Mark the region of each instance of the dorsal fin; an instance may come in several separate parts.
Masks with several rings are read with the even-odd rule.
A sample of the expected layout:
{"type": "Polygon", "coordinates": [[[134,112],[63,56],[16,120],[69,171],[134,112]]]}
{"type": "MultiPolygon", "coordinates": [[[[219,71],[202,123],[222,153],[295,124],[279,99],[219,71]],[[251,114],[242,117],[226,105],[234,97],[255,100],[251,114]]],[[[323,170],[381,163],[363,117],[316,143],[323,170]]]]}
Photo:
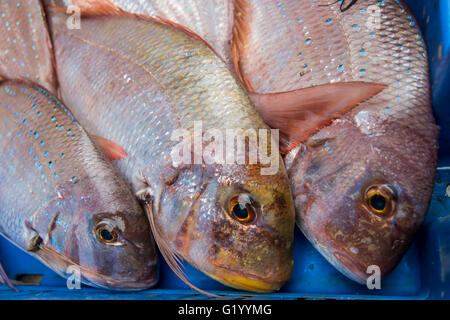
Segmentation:
{"type": "MultiPolygon", "coordinates": [[[[154,17],[149,16],[141,14],[127,12],[118,7],[109,0],[72,0],[72,4],[80,9],[81,17],[108,16],[123,16],[136,17],[141,19],[150,21],[174,28],[183,32],[193,38],[203,43],[209,48],[219,57],[220,57],[210,44],[192,30],[177,23],[161,17],[160,16],[154,17]]],[[[61,11],[66,9],[54,7],[55,9],[61,11]]]]}
{"type": "Polygon", "coordinates": [[[313,134],[362,102],[381,92],[386,86],[382,84],[362,82],[343,82],[339,83],[329,84],[286,92],[270,94],[258,94],[254,93],[250,94],[251,98],[265,122],[272,128],[280,130],[280,151],[285,154],[289,151],[305,141],[313,134]]]}

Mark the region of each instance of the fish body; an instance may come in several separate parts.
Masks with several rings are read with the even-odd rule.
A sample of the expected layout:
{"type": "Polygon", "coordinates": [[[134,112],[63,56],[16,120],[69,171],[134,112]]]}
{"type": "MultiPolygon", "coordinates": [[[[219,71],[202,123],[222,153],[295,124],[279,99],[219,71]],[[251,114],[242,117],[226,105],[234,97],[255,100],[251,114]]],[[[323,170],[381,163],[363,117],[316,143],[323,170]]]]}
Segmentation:
{"type": "Polygon", "coordinates": [[[40,260],[60,275],[68,277],[76,270],[80,270],[83,283],[104,288],[134,290],[148,288],[158,280],[157,256],[148,221],[130,188],[99,150],[85,131],[77,122],[67,107],[45,90],[35,85],[20,81],[6,81],[0,84],[0,163],[0,233],[14,244],[40,260]]]}
{"type": "MultiPolygon", "coordinates": [[[[276,290],[289,278],[292,270],[292,250],[294,215],[289,182],[282,162],[273,175],[261,175],[261,164],[199,164],[173,165],[172,151],[180,142],[172,137],[174,129],[184,129],[192,136],[196,120],[201,122],[202,129],[257,129],[268,130],[242,87],[231,74],[224,63],[208,46],[179,30],[165,24],[128,15],[86,15],[81,21],[81,30],[68,30],[65,26],[66,15],[50,9],[50,24],[61,94],[89,132],[115,142],[124,148],[128,156],[114,162],[119,171],[126,177],[137,194],[151,196],[153,203],[150,207],[159,235],[155,237],[163,250],[173,252],[216,280],[235,288],[264,292],[276,290]],[[236,218],[233,209],[238,202],[250,214],[252,218],[244,222],[236,218]]],[[[276,151],[274,162],[280,159],[276,151]]],[[[207,143],[199,142],[205,147],[207,143]]]]}
{"type": "Polygon", "coordinates": [[[316,1],[242,1],[238,30],[244,30],[233,40],[235,63],[239,74],[249,90],[260,93],[274,93],[330,83],[357,81],[380,83],[386,86],[384,90],[330,123],[288,153],[285,158],[293,190],[298,226],[318,250],[339,270],[353,280],[365,284],[369,265],[379,266],[383,277],[393,269],[409,246],[425,215],[431,198],[437,159],[437,128],[431,111],[428,67],[426,49],[418,26],[408,9],[402,2],[393,0],[379,1],[358,0],[350,5],[350,1],[321,6],[316,1]]]}

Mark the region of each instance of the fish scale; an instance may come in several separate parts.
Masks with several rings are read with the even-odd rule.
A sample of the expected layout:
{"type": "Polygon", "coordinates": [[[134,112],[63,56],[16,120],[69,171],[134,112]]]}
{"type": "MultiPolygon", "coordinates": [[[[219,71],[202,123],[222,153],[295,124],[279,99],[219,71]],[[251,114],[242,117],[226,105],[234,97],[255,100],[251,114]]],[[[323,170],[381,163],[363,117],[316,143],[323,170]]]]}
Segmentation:
{"type": "MultiPolygon", "coordinates": [[[[74,155],[80,151],[81,132],[77,132],[77,144],[71,143],[74,147],[67,151],[67,146],[75,135],[68,135],[66,131],[62,132],[57,128],[64,125],[74,131],[79,131],[79,127],[73,122],[67,114],[62,114],[53,108],[60,108],[52,98],[45,96],[44,91],[40,92],[34,88],[27,86],[22,87],[2,85],[2,115],[3,121],[1,133],[4,137],[1,150],[5,156],[2,162],[11,164],[8,166],[4,166],[2,174],[3,186],[17,184],[16,188],[8,188],[2,187],[2,199],[10,199],[11,203],[17,202],[18,206],[9,208],[1,214],[2,225],[6,225],[4,231],[9,238],[15,238],[16,231],[20,236],[25,236],[22,212],[28,212],[27,208],[33,203],[33,207],[46,207],[56,196],[50,191],[54,189],[60,178],[62,182],[73,180],[77,173],[73,170],[62,170],[67,162],[73,161],[74,155]],[[53,121],[49,119],[55,114],[59,117],[53,121]],[[8,225],[8,221],[16,221],[14,226],[8,225]],[[67,155],[64,159],[60,159],[62,153],[67,155]],[[27,190],[25,194],[17,190],[27,190]],[[34,188],[40,185],[43,187],[38,189],[34,188]],[[24,101],[23,107],[19,101],[24,101]],[[53,141],[58,142],[57,144],[51,143],[53,141]],[[47,120],[42,121],[40,117],[47,120]],[[29,169],[33,171],[30,175],[29,169]],[[10,97],[5,97],[6,93],[10,97]],[[46,152],[50,153],[46,157],[46,152]]],[[[22,237],[17,239],[17,243],[24,248],[28,239],[22,237]]],[[[37,212],[30,212],[33,216],[37,212]]]]}
{"type": "Polygon", "coordinates": [[[233,1],[201,0],[203,1],[193,0],[184,1],[179,3],[171,1],[145,1],[123,0],[114,0],[111,2],[126,11],[156,17],[162,17],[174,22],[178,23],[189,29],[194,30],[200,36],[212,45],[228,66],[232,66],[232,57],[229,48],[229,42],[232,32],[232,24],[228,23],[233,20],[233,1]]]}
{"type": "MultiPolygon", "coordinates": [[[[79,120],[89,132],[115,142],[128,152],[125,158],[114,161],[115,165],[128,180],[139,195],[154,198],[154,206],[146,205],[149,216],[153,216],[160,236],[156,237],[163,252],[174,252],[208,275],[227,285],[242,289],[265,292],[278,289],[289,277],[292,267],[293,210],[286,172],[281,162],[274,175],[260,175],[261,163],[254,165],[228,164],[184,164],[178,169],[172,163],[172,150],[181,142],[171,137],[175,129],[185,129],[192,135],[195,121],[202,121],[203,130],[218,129],[223,133],[228,129],[269,129],[261,119],[244,89],[210,48],[181,30],[153,20],[116,12],[109,16],[85,13],[80,30],[68,30],[65,26],[66,16],[49,8],[49,21],[62,97],[72,108],[79,120]],[[249,193],[259,209],[257,220],[249,224],[242,224],[233,218],[230,203],[234,194],[249,193]]],[[[277,151],[273,156],[278,162],[280,158],[277,151]]]]}
{"type": "MultiPolygon", "coordinates": [[[[229,70],[233,70],[233,58],[230,49],[230,41],[232,36],[234,1],[212,0],[186,0],[182,1],[164,0],[155,0],[151,1],[143,0],[113,0],[110,2],[123,10],[134,13],[152,17],[160,17],[169,20],[193,31],[211,45],[219,56],[221,57],[229,68],[229,70]]],[[[47,0],[48,2],[59,6],[66,7],[70,5],[71,0],[47,0]]]]}

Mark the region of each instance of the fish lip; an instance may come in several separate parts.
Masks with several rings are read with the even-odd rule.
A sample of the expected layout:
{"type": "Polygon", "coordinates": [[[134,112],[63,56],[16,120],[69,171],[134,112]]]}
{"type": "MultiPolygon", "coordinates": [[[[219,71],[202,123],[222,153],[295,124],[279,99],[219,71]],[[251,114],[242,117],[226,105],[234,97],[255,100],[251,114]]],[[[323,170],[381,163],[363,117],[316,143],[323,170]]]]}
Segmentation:
{"type": "Polygon", "coordinates": [[[261,293],[268,293],[273,292],[279,290],[288,279],[288,278],[282,280],[268,281],[267,277],[263,277],[248,273],[241,272],[233,269],[221,266],[222,267],[216,267],[216,273],[205,273],[209,276],[215,280],[225,285],[236,289],[261,293]]]}

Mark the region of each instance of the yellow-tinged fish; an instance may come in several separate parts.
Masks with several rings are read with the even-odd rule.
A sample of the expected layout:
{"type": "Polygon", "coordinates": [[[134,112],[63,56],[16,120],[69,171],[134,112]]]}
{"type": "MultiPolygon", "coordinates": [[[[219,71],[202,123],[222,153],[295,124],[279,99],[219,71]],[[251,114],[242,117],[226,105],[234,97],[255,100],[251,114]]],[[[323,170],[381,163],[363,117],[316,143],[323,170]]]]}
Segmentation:
{"type": "MultiPolygon", "coordinates": [[[[294,225],[294,212],[289,181],[277,150],[272,153],[272,160],[280,166],[270,175],[261,175],[263,164],[213,163],[173,165],[172,151],[180,142],[171,138],[174,130],[184,128],[192,135],[195,121],[202,121],[203,130],[217,129],[224,134],[225,129],[240,130],[268,130],[243,88],[213,51],[189,31],[180,31],[174,23],[161,20],[146,19],[125,13],[105,1],[79,3],[82,15],[80,29],[67,29],[66,24],[67,15],[48,6],[49,21],[61,94],[89,132],[115,142],[126,150],[127,156],[114,162],[117,168],[122,172],[145,203],[157,243],[170,265],[183,280],[187,281],[178,265],[178,257],[182,257],[209,276],[231,287],[260,292],[278,290],[291,275],[294,225]]],[[[202,140],[201,147],[207,147],[211,140],[202,140]]]]}

